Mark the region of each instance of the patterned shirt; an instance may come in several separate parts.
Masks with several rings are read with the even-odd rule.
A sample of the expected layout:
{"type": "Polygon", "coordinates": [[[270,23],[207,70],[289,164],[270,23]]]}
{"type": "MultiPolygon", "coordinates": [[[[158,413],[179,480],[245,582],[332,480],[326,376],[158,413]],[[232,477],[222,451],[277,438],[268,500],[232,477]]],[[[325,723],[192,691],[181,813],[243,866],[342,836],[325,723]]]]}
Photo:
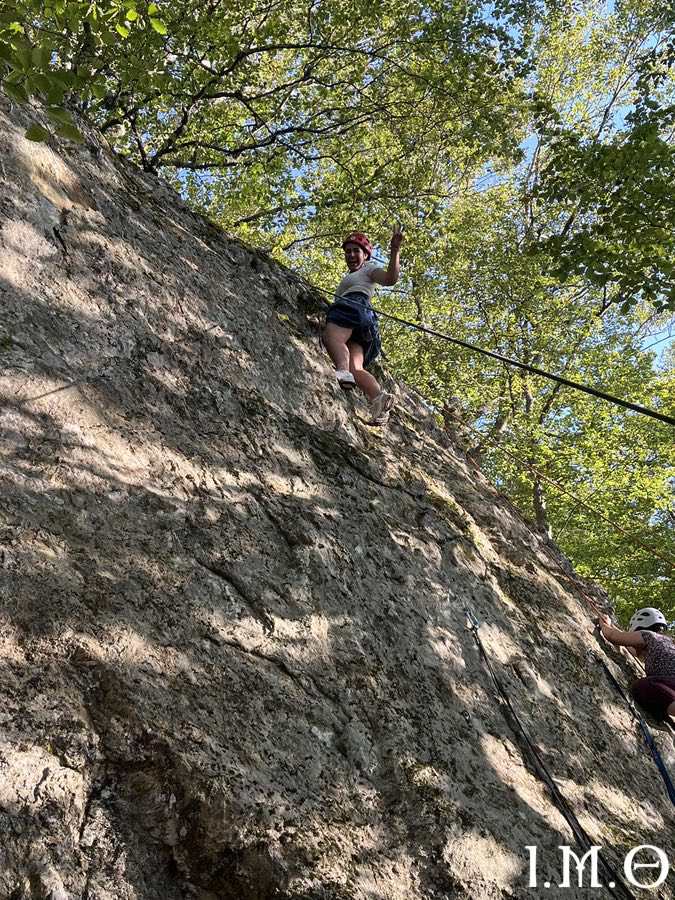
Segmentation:
{"type": "Polygon", "coordinates": [[[644,656],[645,672],[647,676],[661,676],[675,678],[675,642],[669,637],[647,630],[641,630],[641,634],[645,645],[646,651],[644,656]]]}

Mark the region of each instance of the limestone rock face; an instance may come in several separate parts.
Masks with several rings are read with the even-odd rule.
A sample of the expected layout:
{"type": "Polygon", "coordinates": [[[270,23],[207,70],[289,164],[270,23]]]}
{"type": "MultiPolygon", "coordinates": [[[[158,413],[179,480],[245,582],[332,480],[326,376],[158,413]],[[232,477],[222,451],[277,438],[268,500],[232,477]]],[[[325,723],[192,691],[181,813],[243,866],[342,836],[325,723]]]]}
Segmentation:
{"type": "MultiPolygon", "coordinates": [[[[400,384],[398,405],[387,430],[370,428],[362,401],[339,393],[318,343],[320,299],[294,274],[221,233],[189,211],[167,187],[111,155],[93,134],[85,144],[32,145],[22,135],[35,111],[16,110],[0,95],[0,345],[1,349],[0,636],[3,701],[0,711],[0,897],[178,900],[396,900],[599,896],[606,892],[556,887],[562,873],[558,845],[578,846],[504,715],[466,624],[467,605],[478,615],[486,650],[540,754],[590,837],[619,872],[628,849],[655,844],[675,862],[671,805],[631,718],[596,661],[603,655],[622,681],[631,675],[627,663],[606,657],[594,638],[584,591],[604,601],[469,463],[416,395],[400,384]],[[528,845],[538,847],[538,888],[530,888],[528,845]]],[[[649,896],[671,897],[672,878],[649,896]]]]}

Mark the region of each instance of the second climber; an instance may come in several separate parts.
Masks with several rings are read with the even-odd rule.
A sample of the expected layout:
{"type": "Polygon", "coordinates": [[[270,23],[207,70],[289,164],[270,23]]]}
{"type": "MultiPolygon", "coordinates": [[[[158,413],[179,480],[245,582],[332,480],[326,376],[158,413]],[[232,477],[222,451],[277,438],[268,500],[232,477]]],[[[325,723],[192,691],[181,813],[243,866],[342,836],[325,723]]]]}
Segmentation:
{"type": "Polygon", "coordinates": [[[612,627],[608,616],[600,616],[599,623],[602,634],[607,640],[616,645],[629,647],[635,652],[636,656],[644,662],[646,676],[637,680],[631,687],[631,695],[642,707],[658,719],[664,719],[668,716],[675,716],[675,644],[671,638],[661,632],[667,631],[668,624],[662,612],[654,608],[644,608],[636,611],[630,620],[628,632],[612,627]]]}

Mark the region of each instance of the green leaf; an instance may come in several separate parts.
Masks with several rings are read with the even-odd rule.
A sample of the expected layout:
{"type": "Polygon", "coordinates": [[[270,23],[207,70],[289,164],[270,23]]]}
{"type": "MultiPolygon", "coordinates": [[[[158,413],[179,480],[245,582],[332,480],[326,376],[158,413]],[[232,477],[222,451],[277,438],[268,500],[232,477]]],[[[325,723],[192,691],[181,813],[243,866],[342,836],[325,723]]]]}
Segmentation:
{"type": "Polygon", "coordinates": [[[50,80],[50,85],[46,95],[46,100],[50,105],[55,106],[62,103],[65,95],[66,89],[62,84],[54,80],[50,80]]]}
{"type": "Polygon", "coordinates": [[[32,52],[26,48],[18,48],[15,52],[15,57],[25,72],[32,70],[32,52]]]}
{"type": "Polygon", "coordinates": [[[158,5],[154,3],[150,3],[147,11],[149,16],[152,17],[157,16],[155,15],[159,12],[159,8],[158,5]]]}
{"type": "Polygon", "coordinates": [[[21,103],[26,103],[28,100],[28,95],[22,85],[9,83],[6,79],[3,83],[4,91],[13,99],[21,103]]]}
{"type": "Polygon", "coordinates": [[[34,66],[41,70],[48,70],[52,54],[51,50],[42,46],[35,46],[32,51],[32,62],[34,66]]]}
{"type": "Polygon", "coordinates": [[[73,85],[74,90],[81,90],[86,87],[90,83],[93,76],[92,75],[91,71],[84,68],[80,68],[77,75],[74,76],[73,85]]]}
{"type": "Polygon", "coordinates": [[[24,82],[25,78],[25,73],[18,68],[15,68],[10,74],[5,77],[4,81],[5,85],[14,84],[19,84],[24,82]]]}
{"type": "Polygon", "coordinates": [[[90,85],[90,89],[93,95],[98,99],[102,99],[106,97],[108,92],[107,85],[103,82],[94,82],[90,85]]]}
{"type": "Polygon", "coordinates": [[[24,135],[28,140],[36,142],[42,142],[47,140],[50,136],[50,132],[39,124],[33,124],[25,131],[24,135]]]}
{"type": "Polygon", "coordinates": [[[68,70],[58,70],[51,73],[51,78],[66,88],[66,89],[72,87],[75,81],[75,76],[73,72],[68,70]]]}
{"type": "Polygon", "coordinates": [[[150,21],[151,25],[156,32],[162,35],[167,35],[168,31],[167,27],[163,21],[157,18],[152,18],[151,16],[150,21]]]}
{"type": "Polygon", "coordinates": [[[72,114],[67,110],[57,106],[53,106],[47,110],[47,114],[52,121],[65,125],[74,125],[72,114]]]}
{"type": "Polygon", "coordinates": [[[51,89],[53,83],[49,77],[40,73],[29,75],[26,81],[26,85],[27,91],[31,94],[47,97],[51,89]]]}
{"type": "Polygon", "coordinates": [[[130,35],[130,30],[121,24],[117,24],[115,27],[116,30],[121,37],[125,39],[130,35]]]}
{"type": "Polygon", "coordinates": [[[64,124],[59,126],[56,130],[56,134],[68,140],[78,143],[82,143],[84,139],[79,130],[73,125],[68,125],[64,124]]]}
{"type": "Polygon", "coordinates": [[[125,17],[127,21],[132,22],[136,21],[138,18],[138,13],[135,9],[131,9],[127,11],[127,12],[125,17]]]}

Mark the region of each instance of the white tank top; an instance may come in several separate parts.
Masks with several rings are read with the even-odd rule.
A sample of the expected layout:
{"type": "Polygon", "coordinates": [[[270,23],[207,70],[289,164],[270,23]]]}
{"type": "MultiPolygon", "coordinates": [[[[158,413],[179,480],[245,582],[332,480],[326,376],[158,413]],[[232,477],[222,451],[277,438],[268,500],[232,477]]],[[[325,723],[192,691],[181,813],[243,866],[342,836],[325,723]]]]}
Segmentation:
{"type": "Polygon", "coordinates": [[[371,260],[367,260],[359,269],[354,272],[350,272],[341,279],[336,291],[336,301],[340,296],[350,292],[357,292],[366,294],[370,301],[376,287],[376,283],[371,280],[369,273],[379,268],[377,263],[371,260]]]}

